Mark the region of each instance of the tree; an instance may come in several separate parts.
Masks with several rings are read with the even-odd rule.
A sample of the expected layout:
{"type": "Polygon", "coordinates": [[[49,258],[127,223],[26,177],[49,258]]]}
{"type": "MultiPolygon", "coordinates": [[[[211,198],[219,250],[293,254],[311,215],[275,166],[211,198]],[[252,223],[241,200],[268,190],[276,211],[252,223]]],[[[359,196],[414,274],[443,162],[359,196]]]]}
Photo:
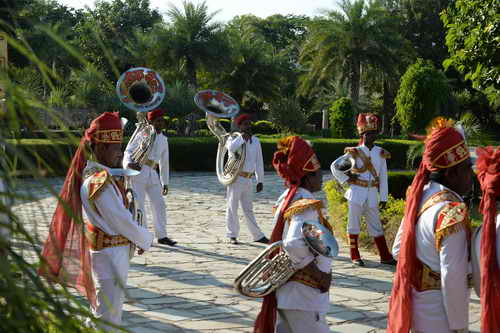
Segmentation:
{"type": "Polygon", "coordinates": [[[417,62],[409,67],[401,79],[401,84],[396,99],[396,114],[392,121],[398,121],[402,128],[404,133],[418,132],[424,129],[435,116],[449,113],[448,106],[448,102],[451,97],[451,91],[446,78],[443,72],[435,68],[430,60],[417,59],[417,62]]]}
{"type": "Polygon", "coordinates": [[[330,122],[330,126],[332,137],[337,138],[347,138],[352,137],[355,132],[355,129],[352,121],[354,113],[351,100],[348,98],[344,97],[335,101],[330,108],[329,118],[330,122]]]}
{"type": "Polygon", "coordinates": [[[499,18],[500,8],[500,2],[496,0],[457,0],[454,5],[443,12],[441,16],[447,30],[446,41],[450,55],[444,62],[445,68],[454,67],[464,74],[466,79],[470,80],[474,87],[487,95],[491,105],[500,107],[500,22],[499,18]]]}
{"type": "Polygon", "coordinates": [[[195,6],[192,2],[184,0],[182,8],[178,8],[172,5],[167,14],[171,21],[172,29],[172,44],[165,46],[172,57],[182,62],[185,66],[189,83],[194,87],[198,88],[197,73],[199,66],[209,67],[214,66],[223,66],[227,48],[225,39],[222,33],[222,24],[212,22],[214,17],[218,12],[209,13],[205,0],[195,6]]]}
{"type": "Polygon", "coordinates": [[[282,133],[300,133],[304,130],[306,122],[308,118],[307,114],[296,97],[290,96],[284,96],[273,101],[270,106],[269,119],[282,133]]]}
{"type": "Polygon", "coordinates": [[[324,17],[316,19],[311,23],[310,32],[301,53],[300,62],[305,68],[305,73],[301,79],[300,92],[304,95],[312,95],[318,87],[335,77],[339,77],[342,81],[346,80],[349,84],[350,94],[354,107],[359,104],[361,69],[363,65],[371,64],[385,70],[392,68],[399,61],[397,52],[402,46],[402,41],[397,29],[397,21],[390,17],[389,13],[378,0],[366,4],[364,0],[344,0],[340,5],[342,11],[327,11],[324,17]]]}

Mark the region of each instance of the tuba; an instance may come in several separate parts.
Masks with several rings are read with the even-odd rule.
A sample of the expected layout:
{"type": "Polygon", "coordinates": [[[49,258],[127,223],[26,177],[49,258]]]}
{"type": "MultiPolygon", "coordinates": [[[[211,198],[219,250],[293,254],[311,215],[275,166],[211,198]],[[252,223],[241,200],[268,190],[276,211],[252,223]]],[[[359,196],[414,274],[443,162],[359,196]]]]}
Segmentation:
{"type": "MultiPolygon", "coordinates": [[[[287,254],[282,241],[278,241],[269,245],[266,249],[243,269],[234,281],[234,286],[238,293],[245,296],[255,298],[264,297],[283,285],[295,274],[296,270],[289,255],[287,254]],[[273,257],[270,256],[275,253],[273,257]]],[[[319,223],[314,221],[305,221],[302,227],[302,234],[306,243],[311,251],[316,255],[322,255],[331,258],[337,256],[339,250],[337,241],[328,229],[319,223]]]]}
{"type": "Polygon", "coordinates": [[[156,132],[153,126],[147,123],[146,113],[158,107],[165,97],[165,86],[163,81],[157,73],[150,69],[141,67],[137,67],[128,70],[121,75],[116,85],[116,92],[121,102],[128,108],[137,112],[137,118],[136,129],[131,137],[130,141],[134,140],[136,136],[140,134],[142,139],[136,150],[132,154],[132,160],[137,163],[142,167],[146,161],[156,139],[156,132]]]}
{"type": "Polygon", "coordinates": [[[237,179],[245,161],[246,148],[244,143],[239,150],[235,152],[234,156],[230,155],[226,147],[226,143],[229,137],[234,137],[242,134],[236,132],[232,133],[228,133],[219,122],[218,118],[232,118],[238,114],[240,108],[237,102],[231,96],[215,90],[204,90],[197,93],[194,97],[194,101],[197,106],[206,113],[207,121],[207,125],[211,132],[216,136],[219,141],[216,162],[216,170],[219,182],[224,185],[228,185],[232,183],[237,179]]]}
{"type": "MultiPolygon", "coordinates": [[[[353,172],[356,173],[357,170],[355,160],[350,154],[344,154],[338,158],[331,164],[331,168],[332,172],[335,170],[342,172],[346,174],[353,172]]],[[[340,184],[334,176],[334,182],[337,192],[344,194],[343,193],[347,190],[347,186],[344,184],[340,184]]]]}

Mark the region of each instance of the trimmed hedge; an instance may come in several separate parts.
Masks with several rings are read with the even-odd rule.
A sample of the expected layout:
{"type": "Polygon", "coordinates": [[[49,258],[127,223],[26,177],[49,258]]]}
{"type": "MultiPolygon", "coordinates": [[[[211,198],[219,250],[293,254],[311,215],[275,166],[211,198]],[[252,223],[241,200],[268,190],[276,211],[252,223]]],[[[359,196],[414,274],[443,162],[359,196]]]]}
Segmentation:
{"type": "MultiPolygon", "coordinates": [[[[57,140],[46,140],[24,139],[19,141],[9,140],[10,145],[7,150],[7,158],[12,162],[16,156],[23,156],[23,160],[18,159],[16,170],[31,170],[30,163],[40,170],[44,170],[45,174],[51,176],[60,176],[65,175],[67,167],[77,147],[76,140],[72,142],[63,139],[57,140]]],[[[214,171],[218,141],[214,136],[208,137],[169,137],[170,164],[173,171],[214,171]]],[[[314,138],[311,141],[324,170],[328,170],[332,162],[343,153],[345,147],[357,145],[358,140],[314,138]]],[[[406,140],[380,140],[379,144],[392,154],[392,158],[388,160],[388,169],[405,169],[406,157],[406,152],[409,146],[417,143],[406,140]]],[[[265,169],[272,170],[271,160],[276,148],[277,138],[261,137],[260,139],[262,146],[265,169]]],[[[406,176],[401,175],[396,182],[405,182],[406,176]]]]}

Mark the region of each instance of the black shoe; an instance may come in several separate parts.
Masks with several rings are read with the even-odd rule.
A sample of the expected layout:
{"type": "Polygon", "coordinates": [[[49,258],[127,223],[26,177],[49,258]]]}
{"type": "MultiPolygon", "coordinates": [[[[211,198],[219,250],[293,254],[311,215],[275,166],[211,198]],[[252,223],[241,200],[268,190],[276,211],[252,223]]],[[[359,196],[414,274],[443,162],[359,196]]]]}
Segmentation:
{"type": "Polygon", "coordinates": [[[364,267],[365,265],[364,261],[361,259],[356,259],[352,260],[353,265],[361,267],[364,267]]]}
{"type": "Polygon", "coordinates": [[[165,238],[158,239],[158,243],[161,244],[165,245],[174,246],[178,243],[177,242],[168,238],[169,237],[163,237],[165,238]]]}
{"type": "Polygon", "coordinates": [[[392,265],[390,266],[395,266],[397,265],[397,261],[393,258],[389,259],[391,260],[380,260],[381,264],[392,265]]]}
{"type": "Polygon", "coordinates": [[[233,237],[232,237],[229,239],[229,243],[232,244],[236,245],[240,243],[238,241],[237,238],[233,237]]]}
{"type": "Polygon", "coordinates": [[[256,242],[265,244],[269,244],[269,240],[268,238],[264,236],[264,237],[261,238],[255,241],[256,242]]]}

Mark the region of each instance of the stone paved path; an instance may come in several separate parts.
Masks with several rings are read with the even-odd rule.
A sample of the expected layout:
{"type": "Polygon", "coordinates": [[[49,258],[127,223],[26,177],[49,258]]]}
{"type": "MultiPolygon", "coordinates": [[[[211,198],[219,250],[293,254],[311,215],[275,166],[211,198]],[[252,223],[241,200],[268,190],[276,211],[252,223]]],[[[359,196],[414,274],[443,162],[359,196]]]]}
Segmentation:
{"type": "MultiPolygon", "coordinates": [[[[178,241],[178,246],[172,247],[155,244],[149,252],[133,259],[129,275],[128,294],[138,302],[125,305],[124,320],[125,327],[135,333],[174,332],[252,332],[253,322],[260,308],[260,300],[247,298],[239,295],[232,288],[233,279],[245,265],[264,249],[264,245],[252,242],[243,221],[239,246],[226,244],[224,219],[225,205],[224,190],[213,173],[173,173],[167,202],[169,223],[168,235],[178,241]]],[[[333,270],[334,274],[333,285],[330,294],[331,304],[327,319],[333,332],[385,332],[388,301],[394,269],[378,263],[378,258],[364,251],[367,267],[361,269],[351,266],[348,254],[348,248],[344,246],[334,264],[333,270]]],[[[56,201],[45,185],[29,180],[18,182],[19,191],[27,191],[36,198],[16,205],[15,211],[40,239],[45,239],[56,201]]],[[[264,192],[256,195],[254,209],[258,222],[268,236],[272,229],[271,207],[283,189],[282,183],[274,173],[266,173],[264,192]]],[[[470,307],[471,330],[478,332],[479,302],[474,294],[470,307]]],[[[57,192],[63,183],[61,177],[46,180],[57,192]]]]}

